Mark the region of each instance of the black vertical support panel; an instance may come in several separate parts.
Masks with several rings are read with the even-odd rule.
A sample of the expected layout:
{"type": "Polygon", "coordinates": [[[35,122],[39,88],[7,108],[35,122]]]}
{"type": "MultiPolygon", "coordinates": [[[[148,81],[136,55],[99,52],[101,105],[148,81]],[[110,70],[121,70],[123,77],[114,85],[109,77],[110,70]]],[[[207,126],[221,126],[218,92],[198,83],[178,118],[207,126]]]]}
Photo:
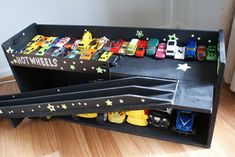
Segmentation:
{"type": "MultiPolygon", "coordinates": [[[[7,54],[7,50],[10,46],[15,51],[21,52],[19,51],[22,50],[28,42],[30,42],[33,37],[37,34],[36,23],[33,23],[26,28],[21,31],[8,40],[2,44],[3,51],[7,54]]],[[[29,81],[24,78],[28,76],[31,76],[27,74],[27,70],[25,74],[24,72],[25,70],[22,71],[22,70],[17,67],[11,66],[10,64],[10,67],[15,78],[18,86],[21,92],[25,91],[29,88],[26,82],[29,81]],[[25,76],[22,76],[23,75],[25,76]]],[[[10,63],[9,59],[7,56],[8,63],[10,63]]]]}
{"type": "Polygon", "coordinates": [[[214,88],[214,94],[213,105],[213,109],[212,114],[210,120],[210,126],[208,132],[208,137],[207,146],[210,147],[211,145],[214,129],[215,124],[216,120],[217,114],[220,98],[221,89],[224,73],[224,69],[226,61],[225,50],[224,37],[223,32],[221,29],[219,32],[219,45],[220,51],[219,49],[220,54],[219,58],[220,60],[218,72],[218,76],[216,84],[214,88]]]}
{"type": "Polygon", "coordinates": [[[11,126],[14,128],[15,128],[25,119],[23,118],[12,118],[14,119],[10,119],[11,126]]]}

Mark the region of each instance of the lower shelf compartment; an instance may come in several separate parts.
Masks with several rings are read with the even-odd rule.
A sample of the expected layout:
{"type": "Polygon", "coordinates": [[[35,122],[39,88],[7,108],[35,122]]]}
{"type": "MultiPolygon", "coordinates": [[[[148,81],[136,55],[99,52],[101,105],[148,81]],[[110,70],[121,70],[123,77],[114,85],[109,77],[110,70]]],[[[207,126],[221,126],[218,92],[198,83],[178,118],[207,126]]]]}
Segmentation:
{"type": "Polygon", "coordinates": [[[67,116],[57,117],[60,119],[74,123],[99,128],[115,131],[131,134],[141,136],[153,138],[161,140],[169,141],[179,143],[186,144],[208,148],[211,146],[207,144],[207,140],[208,128],[205,126],[208,126],[210,116],[208,115],[210,114],[204,114],[198,113],[200,114],[198,117],[195,122],[195,126],[197,129],[195,134],[193,135],[185,135],[174,131],[171,125],[168,129],[158,128],[151,126],[142,127],[129,124],[129,123],[125,122],[121,124],[117,124],[113,123],[107,121],[105,124],[101,125],[97,124],[96,120],[94,119],[85,118],[81,118],[78,120],[74,120],[71,116],[67,116]]]}

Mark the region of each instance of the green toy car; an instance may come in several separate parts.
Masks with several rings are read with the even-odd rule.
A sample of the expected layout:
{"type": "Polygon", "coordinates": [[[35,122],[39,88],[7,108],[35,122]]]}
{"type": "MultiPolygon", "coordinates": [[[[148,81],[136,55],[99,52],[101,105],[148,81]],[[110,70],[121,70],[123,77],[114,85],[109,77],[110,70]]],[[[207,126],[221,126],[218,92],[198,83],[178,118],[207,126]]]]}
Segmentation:
{"type": "Polygon", "coordinates": [[[42,47],[36,54],[38,56],[44,56],[44,55],[46,52],[48,50],[52,47],[50,46],[44,46],[46,47],[42,47]]]}
{"type": "Polygon", "coordinates": [[[207,54],[206,59],[208,61],[216,61],[217,59],[217,49],[215,45],[212,45],[208,46],[207,50],[207,54]]]}
{"type": "Polygon", "coordinates": [[[151,56],[155,55],[156,51],[157,48],[159,43],[159,39],[157,38],[151,38],[147,46],[146,53],[146,55],[151,56]]]}

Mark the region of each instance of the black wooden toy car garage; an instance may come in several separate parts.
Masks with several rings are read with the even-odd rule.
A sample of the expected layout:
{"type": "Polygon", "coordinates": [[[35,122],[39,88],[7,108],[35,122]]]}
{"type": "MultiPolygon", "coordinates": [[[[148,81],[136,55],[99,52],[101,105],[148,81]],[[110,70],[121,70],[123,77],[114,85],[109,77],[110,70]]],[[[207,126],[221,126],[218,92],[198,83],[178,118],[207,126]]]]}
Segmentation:
{"type": "Polygon", "coordinates": [[[0,97],[0,118],[9,118],[15,127],[26,117],[42,117],[53,116],[76,123],[143,136],[205,147],[210,147],[215,123],[225,62],[225,55],[223,31],[206,31],[167,29],[138,28],[116,27],[90,26],[76,26],[32,24],[2,44],[2,46],[21,92],[20,94],[10,95],[0,97]],[[108,62],[104,62],[91,60],[82,60],[74,58],[42,57],[21,54],[20,52],[35,35],[39,34],[47,36],[75,37],[81,38],[85,29],[92,33],[93,37],[100,37],[105,36],[110,39],[123,39],[129,41],[141,32],[140,38],[148,39],[156,37],[162,42],[167,40],[169,35],[175,34],[178,38],[178,45],[185,45],[189,39],[195,38],[199,44],[205,44],[212,43],[218,46],[218,61],[214,62],[206,61],[176,60],[168,58],[160,60],[147,56],[140,58],[125,56],[121,56],[116,66],[110,67],[108,62]],[[125,122],[118,124],[107,122],[101,125],[97,123],[95,119],[91,119],[81,118],[77,120],[72,117],[76,114],[89,113],[104,113],[120,111],[140,110],[147,109],[164,109],[169,108],[173,109],[170,127],[166,128],[160,128],[149,125],[145,127],[136,126],[125,122]],[[176,110],[185,110],[195,112],[194,126],[195,134],[187,135],[183,135],[173,130],[176,119],[176,110]]]}

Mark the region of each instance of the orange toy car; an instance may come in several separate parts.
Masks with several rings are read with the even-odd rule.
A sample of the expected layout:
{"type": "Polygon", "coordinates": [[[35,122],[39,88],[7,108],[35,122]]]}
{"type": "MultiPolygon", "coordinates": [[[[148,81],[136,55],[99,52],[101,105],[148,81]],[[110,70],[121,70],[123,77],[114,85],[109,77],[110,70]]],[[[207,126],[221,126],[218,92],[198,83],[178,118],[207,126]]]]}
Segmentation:
{"type": "Polygon", "coordinates": [[[95,52],[91,49],[87,50],[81,50],[81,54],[79,59],[86,60],[90,60],[95,52]]]}

